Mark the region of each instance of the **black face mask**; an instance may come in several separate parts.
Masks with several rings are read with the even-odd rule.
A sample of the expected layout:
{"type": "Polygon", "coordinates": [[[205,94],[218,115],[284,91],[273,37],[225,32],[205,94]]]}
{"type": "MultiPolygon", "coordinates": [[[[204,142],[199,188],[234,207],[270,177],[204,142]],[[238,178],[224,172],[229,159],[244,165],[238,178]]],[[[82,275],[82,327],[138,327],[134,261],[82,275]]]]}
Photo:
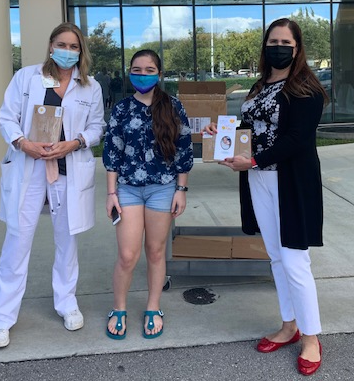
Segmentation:
{"type": "Polygon", "coordinates": [[[294,47],[290,46],[274,45],[276,46],[266,46],[265,51],[265,56],[266,62],[276,69],[284,69],[288,67],[292,63],[293,59],[293,48],[294,47]]]}

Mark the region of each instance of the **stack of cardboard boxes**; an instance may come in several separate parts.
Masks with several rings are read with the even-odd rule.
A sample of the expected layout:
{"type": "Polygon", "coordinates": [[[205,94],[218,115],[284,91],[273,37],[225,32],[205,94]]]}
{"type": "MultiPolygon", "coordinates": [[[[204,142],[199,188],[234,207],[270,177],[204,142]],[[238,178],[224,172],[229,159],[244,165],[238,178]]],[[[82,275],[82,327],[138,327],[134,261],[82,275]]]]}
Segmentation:
{"type": "Polygon", "coordinates": [[[217,122],[218,116],[227,114],[226,91],[226,82],[213,81],[207,82],[181,81],[178,86],[179,98],[186,110],[192,130],[192,139],[193,143],[201,146],[202,140],[201,131],[203,127],[211,122],[217,122]]]}
{"type": "MultiPolygon", "coordinates": [[[[184,259],[188,258],[193,259],[211,258],[218,259],[269,259],[264,246],[261,236],[231,236],[176,235],[172,244],[172,257],[178,259],[184,259]]],[[[183,81],[179,83],[179,98],[183,104],[186,110],[192,130],[192,139],[194,146],[199,146],[201,155],[202,145],[202,138],[201,131],[203,127],[211,122],[217,123],[219,115],[227,115],[226,90],[226,83],[213,81],[207,82],[201,82],[183,81]]],[[[213,148],[208,147],[208,153],[204,153],[204,157],[212,155],[213,148]]]]}

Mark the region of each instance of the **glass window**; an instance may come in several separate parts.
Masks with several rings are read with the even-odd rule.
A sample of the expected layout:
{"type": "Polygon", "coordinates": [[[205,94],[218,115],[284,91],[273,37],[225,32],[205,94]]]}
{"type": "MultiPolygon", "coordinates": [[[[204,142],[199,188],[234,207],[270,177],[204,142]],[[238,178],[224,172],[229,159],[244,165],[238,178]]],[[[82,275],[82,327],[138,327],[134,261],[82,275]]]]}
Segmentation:
{"type": "MultiPolygon", "coordinates": [[[[289,5],[267,5],[265,8],[265,14],[266,28],[273,21],[282,17],[287,17],[297,22],[301,28],[303,37],[307,61],[310,66],[318,77],[331,100],[333,92],[332,85],[332,69],[330,33],[330,4],[310,4],[302,3],[303,4],[289,5]]],[[[332,118],[332,104],[330,103],[324,110],[321,121],[330,121],[332,118]]]]}
{"type": "Polygon", "coordinates": [[[212,80],[225,81],[228,95],[228,114],[240,116],[240,107],[247,93],[256,80],[258,73],[257,68],[260,55],[263,31],[262,26],[262,6],[217,6],[203,7],[196,7],[196,34],[197,45],[196,50],[198,71],[197,76],[198,80],[212,80]]]}
{"type": "Polygon", "coordinates": [[[211,6],[216,5],[235,5],[258,4],[262,4],[262,0],[251,0],[253,1],[247,0],[196,0],[195,3],[197,5],[207,5],[211,6]]]}
{"type": "MultiPolygon", "coordinates": [[[[166,6],[162,7],[123,7],[123,14],[125,68],[127,74],[130,64],[131,58],[136,51],[142,49],[151,49],[155,51],[159,54],[162,61],[162,69],[164,74],[161,85],[169,94],[177,94],[178,81],[181,75],[193,70],[194,61],[193,56],[193,41],[192,37],[193,25],[193,17],[192,8],[183,6],[175,7],[170,7],[166,6]]],[[[133,92],[133,88],[127,88],[128,92],[133,92]]]]}
{"type": "Polygon", "coordinates": [[[91,75],[95,77],[101,84],[105,106],[109,108],[117,101],[122,98],[123,94],[122,65],[122,56],[120,32],[120,14],[119,7],[75,7],[69,9],[69,20],[79,26],[85,36],[87,36],[89,48],[92,56],[91,75]],[[115,86],[114,85],[117,81],[121,82],[115,86]]]}
{"type": "Polygon", "coordinates": [[[22,67],[21,56],[21,46],[20,25],[20,21],[19,8],[17,7],[11,8],[10,9],[10,29],[11,37],[12,51],[13,71],[14,73],[22,67]]]}
{"type": "MultiPolygon", "coordinates": [[[[169,5],[192,5],[192,0],[123,0],[122,2],[123,6],[127,5],[134,6],[146,6],[169,5]]],[[[119,6],[119,0],[67,0],[68,6],[109,6],[107,5],[115,6],[119,6]]]]}
{"type": "MultiPolygon", "coordinates": [[[[306,4],[307,6],[311,4],[312,7],[312,4],[327,3],[331,2],[329,1],[331,0],[304,0],[300,2],[297,0],[289,0],[285,2],[288,4],[306,4]]],[[[281,3],[283,6],[284,2],[280,0],[265,0],[265,3],[268,4],[276,4],[280,5],[281,3]]]]}
{"type": "Polygon", "coordinates": [[[192,0],[123,0],[123,6],[126,5],[130,5],[134,6],[138,5],[151,6],[156,6],[160,5],[164,6],[175,5],[181,6],[182,5],[192,5],[192,0]]]}
{"type": "Polygon", "coordinates": [[[334,63],[333,68],[333,83],[335,100],[334,105],[334,122],[346,122],[353,121],[354,111],[354,68],[353,64],[354,60],[354,32],[353,28],[354,20],[354,4],[345,3],[347,4],[337,4],[333,6],[333,45],[332,47],[334,56],[333,59],[334,63]]]}
{"type": "Polygon", "coordinates": [[[88,7],[92,6],[96,7],[114,6],[119,6],[119,0],[67,0],[67,3],[69,7],[76,6],[88,6],[88,7]]]}

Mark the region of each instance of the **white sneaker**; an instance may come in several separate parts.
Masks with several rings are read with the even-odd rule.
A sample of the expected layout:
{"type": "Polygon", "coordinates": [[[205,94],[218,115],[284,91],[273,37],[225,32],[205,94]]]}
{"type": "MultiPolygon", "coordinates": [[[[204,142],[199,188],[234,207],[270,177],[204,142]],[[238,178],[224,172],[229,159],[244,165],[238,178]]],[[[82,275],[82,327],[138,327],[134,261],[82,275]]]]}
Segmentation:
{"type": "Polygon", "coordinates": [[[0,347],[5,347],[9,345],[10,341],[9,334],[9,330],[7,329],[0,329],[0,347]]]}
{"type": "Polygon", "coordinates": [[[79,329],[83,327],[84,323],[84,319],[82,313],[77,309],[73,311],[72,311],[64,316],[64,325],[67,330],[74,331],[79,329]]]}

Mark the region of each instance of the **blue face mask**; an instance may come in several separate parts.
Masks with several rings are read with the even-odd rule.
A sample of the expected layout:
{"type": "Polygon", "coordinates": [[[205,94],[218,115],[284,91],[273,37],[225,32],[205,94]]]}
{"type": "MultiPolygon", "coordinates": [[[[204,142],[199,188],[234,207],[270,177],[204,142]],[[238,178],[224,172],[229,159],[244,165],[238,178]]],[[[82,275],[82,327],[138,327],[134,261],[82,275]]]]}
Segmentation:
{"type": "Polygon", "coordinates": [[[72,68],[79,60],[79,58],[80,52],[64,49],[54,48],[54,53],[51,54],[51,57],[58,66],[62,69],[66,70],[72,68]]]}
{"type": "Polygon", "coordinates": [[[136,90],[142,94],[148,93],[150,91],[156,86],[159,80],[159,78],[158,74],[148,75],[138,74],[134,74],[130,73],[130,80],[133,86],[136,90]]]}

